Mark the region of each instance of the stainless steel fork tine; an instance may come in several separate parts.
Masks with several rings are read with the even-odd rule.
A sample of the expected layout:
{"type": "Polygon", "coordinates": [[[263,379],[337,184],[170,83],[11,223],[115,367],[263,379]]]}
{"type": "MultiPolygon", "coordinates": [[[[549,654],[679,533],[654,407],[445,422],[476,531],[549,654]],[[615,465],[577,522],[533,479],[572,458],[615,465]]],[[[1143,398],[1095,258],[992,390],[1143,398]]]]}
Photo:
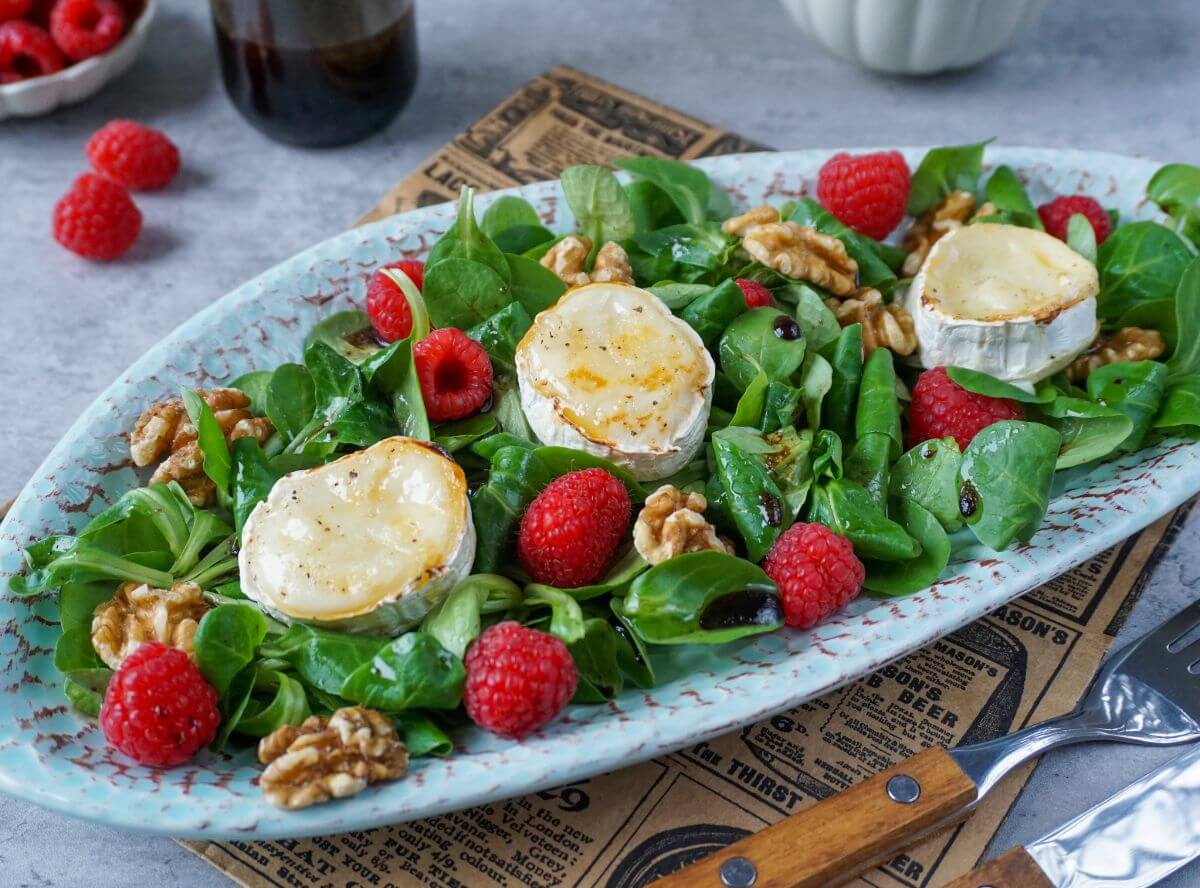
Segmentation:
{"type": "Polygon", "coordinates": [[[1169,619],[1144,638],[1134,643],[1144,645],[1148,643],[1156,643],[1168,648],[1186,635],[1200,623],[1200,600],[1197,600],[1169,619]]]}

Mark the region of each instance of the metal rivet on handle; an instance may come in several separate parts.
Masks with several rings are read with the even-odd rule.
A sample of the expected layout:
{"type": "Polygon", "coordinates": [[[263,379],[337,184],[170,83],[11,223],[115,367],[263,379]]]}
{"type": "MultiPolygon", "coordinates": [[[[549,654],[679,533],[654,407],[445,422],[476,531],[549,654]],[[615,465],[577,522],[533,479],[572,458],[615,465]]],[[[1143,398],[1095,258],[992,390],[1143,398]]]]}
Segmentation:
{"type": "Polygon", "coordinates": [[[749,859],[742,857],[732,857],[723,862],[720,869],[720,876],[722,884],[728,888],[752,888],[757,878],[757,871],[755,865],[749,859]]]}
{"type": "Polygon", "coordinates": [[[903,804],[910,804],[918,800],[920,796],[920,786],[916,779],[908,775],[896,775],[889,779],[886,788],[889,798],[896,802],[903,804]]]}

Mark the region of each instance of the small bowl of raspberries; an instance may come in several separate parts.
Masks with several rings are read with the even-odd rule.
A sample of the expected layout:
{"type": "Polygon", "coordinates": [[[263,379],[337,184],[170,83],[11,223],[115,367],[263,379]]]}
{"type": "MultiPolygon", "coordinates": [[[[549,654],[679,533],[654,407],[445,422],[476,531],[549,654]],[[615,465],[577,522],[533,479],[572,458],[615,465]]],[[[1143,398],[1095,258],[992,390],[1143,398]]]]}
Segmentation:
{"type": "Polygon", "coordinates": [[[90,97],[132,65],[145,42],[156,8],[156,0],[0,0],[0,118],[39,116],[90,97]]]}

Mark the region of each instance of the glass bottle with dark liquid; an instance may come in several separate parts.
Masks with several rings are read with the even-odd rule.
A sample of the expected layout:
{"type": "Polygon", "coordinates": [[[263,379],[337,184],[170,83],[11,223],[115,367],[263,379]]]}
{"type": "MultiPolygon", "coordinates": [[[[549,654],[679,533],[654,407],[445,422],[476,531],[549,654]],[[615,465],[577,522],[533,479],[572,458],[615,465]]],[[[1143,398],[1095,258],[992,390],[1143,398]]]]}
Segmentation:
{"type": "Polygon", "coordinates": [[[329,147],[357,141],[385,127],[408,102],[417,78],[417,45],[413,0],[210,0],[223,78],[228,94],[244,118],[267,136],[282,142],[311,147],[329,147]]]}

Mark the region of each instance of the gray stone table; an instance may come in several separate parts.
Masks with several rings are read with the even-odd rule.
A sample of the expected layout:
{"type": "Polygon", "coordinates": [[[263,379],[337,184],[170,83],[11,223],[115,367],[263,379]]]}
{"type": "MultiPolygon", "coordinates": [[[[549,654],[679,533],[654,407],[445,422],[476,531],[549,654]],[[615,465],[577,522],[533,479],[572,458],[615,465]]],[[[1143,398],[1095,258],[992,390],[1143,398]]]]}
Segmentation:
{"type": "MultiPolygon", "coordinates": [[[[966,141],[993,135],[1002,143],[1091,148],[1200,163],[1200,7],[1191,0],[1058,0],[1015,50],[969,72],[923,79],[880,78],[829,58],[797,32],[772,0],[608,0],[605,4],[540,0],[417,0],[423,71],[415,100],[387,131],[351,148],[327,152],[293,150],[267,141],[239,119],[218,86],[207,7],[201,0],[166,0],[146,51],[129,74],[90,102],[43,119],[0,123],[0,499],[15,492],[74,418],[112,378],[173,327],[243,280],[347,226],[428,154],[531,76],[564,61],[779,148],[966,141]],[[146,219],[146,233],[126,259],[110,266],[91,265],[63,252],[49,237],[50,207],[84,166],[82,147],[89,133],[111,117],[135,117],[165,129],[182,149],[186,172],[166,192],[138,197],[146,219]]],[[[0,883],[8,885],[220,885],[224,878],[169,841],[119,833],[0,797],[0,883]]],[[[1056,753],[1040,766],[992,850],[1032,838],[1149,769],[1169,752],[1097,747],[1056,753]]],[[[1136,634],[1188,599],[1200,576],[1200,516],[1188,524],[1132,615],[1124,636],[1136,634]]],[[[1200,885],[1200,865],[1171,879],[1172,886],[1200,885]]]]}

